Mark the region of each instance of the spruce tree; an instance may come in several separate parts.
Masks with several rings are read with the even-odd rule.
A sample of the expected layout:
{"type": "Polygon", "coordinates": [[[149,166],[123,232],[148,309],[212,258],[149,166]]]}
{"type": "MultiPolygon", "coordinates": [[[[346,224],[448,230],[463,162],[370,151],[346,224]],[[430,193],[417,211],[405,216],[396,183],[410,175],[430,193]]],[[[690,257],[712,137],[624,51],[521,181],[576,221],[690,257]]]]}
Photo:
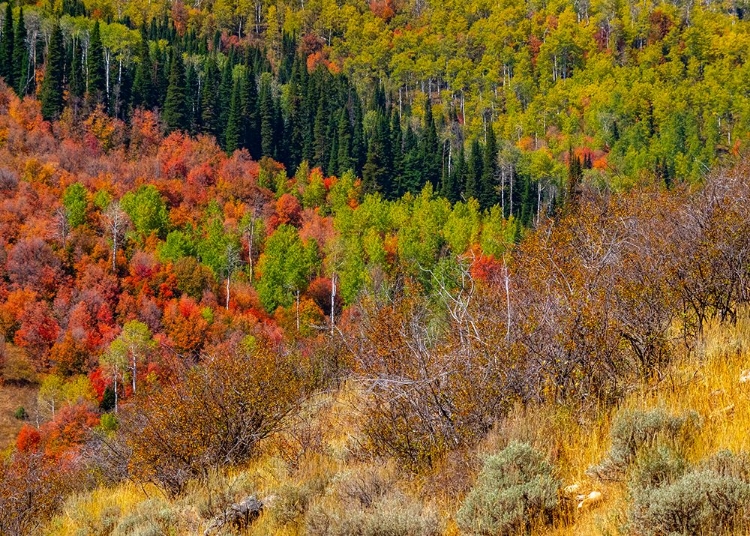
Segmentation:
{"type": "Polygon", "coordinates": [[[258,119],[258,96],[255,75],[250,62],[246,62],[246,72],[241,89],[241,98],[242,114],[241,112],[242,139],[241,146],[248,149],[253,157],[258,157],[260,152],[260,142],[258,119]]]}
{"type": "Polygon", "coordinates": [[[231,155],[234,151],[240,147],[241,133],[241,103],[240,80],[235,80],[233,88],[225,135],[225,149],[227,153],[231,155]]]}
{"type": "Polygon", "coordinates": [[[142,107],[147,109],[151,109],[156,105],[155,92],[153,77],[153,63],[151,57],[147,36],[144,31],[139,49],[139,61],[136,67],[132,91],[132,104],[133,108],[142,107]]]}
{"type": "Polygon", "coordinates": [[[404,144],[403,135],[400,118],[398,111],[394,109],[392,115],[390,128],[391,138],[391,149],[393,162],[392,166],[393,180],[393,198],[399,198],[404,194],[403,186],[404,158],[404,144]]]}
{"type": "Polygon", "coordinates": [[[574,155],[572,148],[569,149],[568,185],[567,198],[566,200],[569,210],[574,210],[577,203],[580,192],[580,186],[583,175],[583,164],[578,156],[574,155]]]}
{"type": "Polygon", "coordinates": [[[497,168],[497,157],[498,151],[496,138],[491,121],[487,126],[487,132],[483,155],[482,168],[479,197],[480,205],[483,209],[487,209],[497,203],[497,191],[496,186],[497,168]]]}
{"type": "Polygon", "coordinates": [[[228,56],[221,73],[221,80],[219,87],[218,94],[213,97],[219,103],[218,114],[218,132],[217,141],[223,142],[224,138],[224,133],[227,127],[228,117],[230,109],[234,84],[233,77],[233,52],[228,56]]]}
{"type": "Polygon", "coordinates": [[[305,112],[303,105],[303,76],[302,71],[306,72],[306,68],[298,57],[293,66],[292,76],[288,86],[288,119],[285,128],[286,135],[285,135],[287,151],[285,156],[290,169],[296,169],[303,159],[305,138],[304,132],[305,124],[304,118],[305,112]]]}
{"type": "Polygon", "coordinates": [[[58,20],[54,25],[50,40],[47,56],[45,74],[40,95],[42,114],[46,120],[53,120],[58,118],[62,111],[64,103],[63,98],[64,64],[65,60],[64,55],[63,35],[58,20]]]}
{"type": "Polygon", "coordinates": [[[336,171],[341,177],[348,171],[353,171],[355,168],[355,163],[352,157],[352,141],[351,128],[348,111],[345,106],[340,110],[337,135],[338,139],[338,167],[336,171]]]}
{"type": "Polygon", "coordinates": [[[88,75],[87,84],[87,105],[92,108],[100,104],[106,108],[108,100],[105,72],[104,55],[100,32],[100,25],[98,19],[94,25],[90,38],[87,56],[87,71],[88,75]]]}
{"type": "Polygon", "coordinates": [[[355,174],[360,175],[365,161],[367,148],[363,125],[364,116],[360,99],[356,91],[352,88],[352,103],[354,119],[353,122],[352,147],[352,157],[355,163],[355,174]]]}
{"type": "Polygon", "coordinates": [[[313,167],[319,167],[325,171],[325,168],[329,154],[329,140],[327,136],[328,113],[326,105],[326,93],[321,90],[317,106],[317,110],[315,116],[313,131],[314,143],[314,152],[313,167]]]}
{"type": "Polygon", "coordinates": [[[466,163],[465,152],[463,143],[461,143],[459,150],[458,156],[451,172],[452,177],[450,183],[450,189],[443,194],[453,203],[454,203],[460,200],[464,191],[466,176],[466,163]]]}
{"type": "Polygon", "coordinates": [[[472,198],[479,199],[480,193],[480,183],[483,172],[483,164],[484,156],[483,151],[478,139],[474,139],[471,148],[471,153],[468,165],[465,190],[465,196],[467,199],[472,198]]]}
{"type": "Polygon", "coordinates": [[[206,63],[204,80],[201,97],[201,114],[202,128],[204,132],[211,134],[218,138],[220,132],[219,125],[220,105],[218,101],[217,96],[219,89],[219,78],[220,74],[213,54],[208,59],[206,63]]]}
{"type": "Polygon", "coordinates": [[[79,40],[76,40],[73,46],[73,55],[71,63],[71,69],[69,79],[69,93],[72,98],[77,100],[77,101],[83,97],[85,93],[85,88],[84,75],[82,67],[82,58],[83,54],[81,45],[79,40]]]}
{"type": "Polygon", "coordinates": [[[411,127],[407,126],[404,138],[404,149],[403,170],[398,192],[402,195],[407,192],[415,194],[419,192],[422,186],[422,151],[417,138],[411,127]]]}
{"type": "Polygon", "coordinates": [[[185,71],[181,52],[177,49],[173,49],[172,58],[170,65],[169,83],[167,88],[163,114],[163,118],[169,131],[180,130],[186,130],[190,127],[187,122],[188,118],[186,107],[185,71]]]}
{"type": "Polygon", "coordinates": [[[269,73],[263,73],[261,78],[259,111],[260,117],[261,151],[261,156],[268,156],[272,158],[275,144],[274,133],[275,127],[274,106],[271,83],[271,77],[269,73]]]}
{"type": "Polygon", "coordinates": [[[188,131],[192,134],[197,133],[198,129],[197,113],[198,101],[197,93],[198,81],[198,77],[192,62],[189,62],[186,71],[186,107],[188,118],[187,117],[188,131]]]}
{"type": "Polygon", "coordinates": [[[381,192],[385,198],[393,197],[394,191],[392,179],[392,158],[389,122],[384,114],[378,112],[375,128],[368,145],[367,159],[362,171],[363,185],[366,192],[381,192]]]}
{"type": "Polygon", "coordinates": [[[0,37],[0,76],[4,77],[6,84],[11,87],[14,87],[13,51],[15,42],[12,12],[12,3],[8,0],[6,7],[5,19],[3,25],[2,34],[0,37]]]}
{"type": "Polygon", "coordinates": [[[25,95],[28,91],[29,67],[29,54],[26,42],[27,36],[27,32],[24,18],[23,7],[21,7],[18,22],[14,34],[15,41],[13,47],[13,78],[15,82],[15,89],[19,96],[25,95]]]}
{"type": "Polygon", "coordinates": [[[424,126],[421,148],[422,152],[422,159],[423,179],[432,183],[434,189],[437,190],[441,167],[441,155],[439,149],[439,144],[430,101],[428,97],[425,105],[424,126]]]}

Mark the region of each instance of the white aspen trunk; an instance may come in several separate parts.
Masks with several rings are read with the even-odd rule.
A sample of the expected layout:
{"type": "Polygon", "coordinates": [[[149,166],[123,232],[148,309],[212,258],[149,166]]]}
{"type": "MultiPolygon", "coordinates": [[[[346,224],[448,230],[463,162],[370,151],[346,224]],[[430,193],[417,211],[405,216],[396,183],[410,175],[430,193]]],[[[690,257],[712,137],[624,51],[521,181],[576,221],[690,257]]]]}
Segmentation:
{"type": "Polygon", "coordinates": [[[109,51],[105,49],[105,62],[106,68],[105,79],[105,83],[107,99],[109,102],[110,96],[110,55],[109,51]]]}
{"type": "Polygon", "coordinates": [[[231,277],[228,272],[228,274],[226,284],[226,310],[228,311],[229,307],[230,295],[230,279],[231,277]]]}
{"type": "Polygon", "coordinates": [[[117,383],[118,371],[118,367],[115,367],[114,381],[114,385],[115,407],[115,413],[118,413],[118,392],[117,383]]]}
{"type": "Polygon", "coordinates": [[[136,390],[137,367],[137,353],[131,348],[132,358],[132,385],[133,393],[135,396],[136,390]]]}
{"type": "Polygon", "coordinates": [[[335,334],[334,333],[335,319],[335,307],[336,285],[336,276],[335,271],[332,276],[331,304],[331,311],[330,315],[331,323],[331,335],[335,334]]]}
{"type": "Polygon", "coordinates": [[[539,225],[540,217],[541,197],[541,178],[538,182],[538,201],[537,208],[536,223],[537,227],[539,225]]]}

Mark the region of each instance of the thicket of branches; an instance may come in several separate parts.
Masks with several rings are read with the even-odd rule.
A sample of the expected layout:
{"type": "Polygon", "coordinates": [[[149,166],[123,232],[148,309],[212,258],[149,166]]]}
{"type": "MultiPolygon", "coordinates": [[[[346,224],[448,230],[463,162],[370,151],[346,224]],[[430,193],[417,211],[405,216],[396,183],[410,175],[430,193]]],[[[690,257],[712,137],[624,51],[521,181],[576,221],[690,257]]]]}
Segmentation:
{"type": "Polygon", "coordinates": [[[661,190],[641,187],[621,196],[586,192],[572,202],[563,216],[539,226],[511,254],[493,263],[484,259],[464,258],[434,276],[434,297],[423,297],[408,284],[392,285],[387,304],[364,300],[359,309],[361,320],[350,334],[357,342],[355,353],[357,373],[371,392],[370,405],[365,409],[367,434],[375,451],[397,455],[418,468],[450,448],[473,443],[512,403],[549,402],[571,403],[576,409],[614,402],[639,380],[659,380],[672,359],[693,348],[706,318],[734,321],[738,305],[749,300],[748,259],[750,252],[750,182],[748,178],[749,166],[746,161],[732,170],[714,174],[700,189],[661,190]]]}

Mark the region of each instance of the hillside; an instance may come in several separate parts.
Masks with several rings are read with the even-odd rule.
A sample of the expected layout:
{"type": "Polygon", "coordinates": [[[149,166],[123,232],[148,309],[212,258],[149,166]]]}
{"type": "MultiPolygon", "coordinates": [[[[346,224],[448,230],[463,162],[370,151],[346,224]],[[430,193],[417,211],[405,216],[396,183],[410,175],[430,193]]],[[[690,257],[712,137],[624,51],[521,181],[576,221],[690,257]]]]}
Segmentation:
{"type": "MultiPolygon", "coordinates": [[[[590,468],[605,459],[611,446],[610,433],[612,421],[627,412],[665,410],[674,415],[697,411],[700,425],[681,456],[695,465],[726,449],[736,454],[748,452],[748,386],[739,379],[749,361],[750,316],[743,310],[736,325],[709,325],[704,339],[691,356],[684,356],[665,372],[664,382],[632,391],[617,407],[598,410],[583,419],[563,407],[548,405],[517,408],[473,450],[457,454],[436,469],[420,477],[405,475],[394,466],[363,457],[358,447],[357,400],[365,394],[353,385],[311,401],[298,421],[256,461],[241,470],[213,476],[205,485],[192,488],[178,500],[167,500],[155,490],[125,484],[71,497],[63,507],[63,513],[44,529],[45,534],[71,535],[86,531],[126,534],[173,530],[181,534],[202,534],[205,520],[249,494],[275,498],[270,508],[253,524],[249,534],[345,534],[360,522],[370,531],[391,529],[400,534],[456,534],[455,514],[481,466],[483,456],[497,452],[513,441],[526,441],[548,456],[557,467],[557,474],[566,485],[578,483],[582,488],[575,494],[601,491],[604,500],[578,510],[575,499],[570,512],[558,517],[551,528],[537,527],[531,534],[577,535],[630,534],[625,528],[631,502],[626,482],[602,482],[587,474],[590,468]],[[366,495],[376,502],[372,506],[358,502],[366,495]],[[328,517],[325,530],[321,517],[328,517]]],[[[748,534],[748,527],[732,534],[748,534]]]]}
{"type": "Polygon", "coordinates": [[[433,2],[403,0],[270,2],[65,0],[0,4],[0,451],[0,534],[200,534],[213,522],[214,533],[353,535],[514,534],[750,534],[750,456],[745,445],[750,237],[750,125],[747,5],[727,3],[433,2]],[[217,526],[229,507],[243,513],[237,527],[217,526]]]}

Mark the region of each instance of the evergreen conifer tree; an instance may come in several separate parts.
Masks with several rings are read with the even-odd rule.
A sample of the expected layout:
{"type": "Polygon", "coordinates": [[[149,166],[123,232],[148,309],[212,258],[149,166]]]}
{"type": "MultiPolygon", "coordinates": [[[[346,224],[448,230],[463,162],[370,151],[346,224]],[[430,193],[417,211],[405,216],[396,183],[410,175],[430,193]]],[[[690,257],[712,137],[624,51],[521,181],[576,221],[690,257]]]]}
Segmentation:
{"type": "Polygon", "coordinates": [[[338,156],[337,160],[338,168],[332,171],[336,172],[341,176],[348,171],[353,171],[355,167],[355,163],[352,157],[352,141],[351,128],[348,111],[345,106],[341,108],[339,115],[337,134],[338,141],[337,145],[338,149],[338,156]]]}
{"type": "Polygon", "coordinates": [[[169,131],[180,130],[186,130],[189,128],[186,102],[185,71],[181,52],[177,49],[173,49],[169,79],[164,106],[163,117],[165,123],[169,131]]]}
{"type": "Polygon", "coordinates": [[[437,190],[441,167],[441,155],[439,151],[439,144],[430,101],[428,97],[425,105],[424,126],[421,148],[422,152],[422,158],[423,180],[431,182],[435,190],[437,190]]]}
{"type": "Polygon", "coordinates": [[[254,157],[259,156],[259,136],[258,115],[257,111],[258,103],[258,97],[255,76],[251,63],[246,61],[246,74],[243,81],[241,89],[241,102],[242,110],[241,115],[242,139],[241,146],[248,149],[254,157]]]}
{"type": "Polygon", "coordinates": [[[480,205],[482,208],[486,209],[497,203],[497,196],[496,180],[498,167],[497,162],[498,148],[493,126],[490,121],[487,126],[487,132],[483,155],[482,168],[479,197],[480,205]]]}
{"type": "Polygon", "coordinates": [[[220,124],[220,104],[217,98],[219,87],[219,77],[220,75],[216,61],[213,55],[208,58],[205,68],[205,73],[201,97],[201,119],[203,131],[218,137],[220,133],[219,122],[220,124]]]}
{"type": "Polygon", "coordinates": [[[85,92],[85,85],[82,66],[82,58],[83,54],[81,45],[79,40],[76,39],[73,48],[73,54],[69,79],[69,93],[72,98],[78,100],[84,96],[85,92]]]}
{"type": "Polygon", "coordinates": [[[14,68],[13,78],[15,82],[15,89],[19,96],[25,95],[28,91],[29,69],[29,54],[26,41],[27,37],[27,33],[24,16],[23,7],[20,8],[18,23],[14,32],[13,61],[13,70],[14,68]]]}
{"type": "Polygon", "coordinates": [[[87,104],[92,108],[100,104],[107,106],[108,98],[107,91],[103,48],[101,40],[99,20],[97,20],[94,25],[90,38],[87,55],[87,71],[88,75],[87,84],[87,104]]]}
{"type": "Polygon", "coordinates": [[[269,73],[263,73],[261,78],[259,111],[260,117],[261,151],[261,156],[273,157],[275,144],[274,133],[275,127],[274,106],[271,83],[271,77],[269,73]]]}
{"type": "Polygon", "coordinates": [[[42,114],[45,119],[50,120],[57,119],[62,111],[64,103],[63,98],[64,64],[65,60],[64,55],[63,35],[58,20],[53,28],[48,49],[45,72],[40,95],[42,114]]]}
{"type": "Polygon", "coordinates": [[[4,77],[6,84],[11,87],[14,87],[13,49],[15,43],[12,10],[12,2],[9,0],[6,5],[5,19],[3,23],[2,34],[0,37],[0,76],[4,77]]]}
{"type": "Polygon", "coordinates": [[[142,38],[139,50],[139,61],[135,70],[135,77],[133,82],[132,97],[132,106],[150,109],[154,107],[156,103],[153,76],[153,64],[146,34],[142,32],[142,38]]]}
{"type": "Polygon", "coordinates": [[[231,154],[240,147],[241,133],[241,103],[240,80],[236,80],[233,87],[225,135],[225,149],[227,154],[231,154]]]}
{"type": "Polygon", "coordinates": [[[483,162],[484,156],[483,151],[478,139],[474,139],[471,148],[471,153],[468,165],[465,190],[465,196],[467,199],[472,198],[479,199],[480,193],[480,182],[483,172],[483,162]]]}

